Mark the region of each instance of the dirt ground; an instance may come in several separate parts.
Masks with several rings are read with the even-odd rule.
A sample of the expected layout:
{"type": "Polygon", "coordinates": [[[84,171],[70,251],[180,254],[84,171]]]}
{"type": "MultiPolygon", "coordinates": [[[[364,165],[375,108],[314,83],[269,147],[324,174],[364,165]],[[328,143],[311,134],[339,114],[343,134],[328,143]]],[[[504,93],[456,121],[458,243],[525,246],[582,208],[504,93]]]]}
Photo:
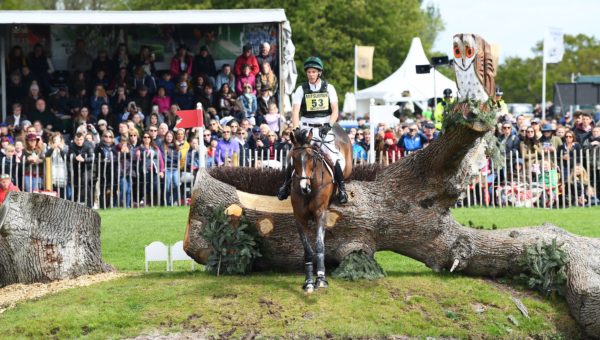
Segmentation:
{"type": "Polygon", "coordinates": [[[76,278],[57,281],[46,283],[20,284],[15,284],[0,288],[0,313],[16,306],[19,302],[36,299],[46,295],[58,292],[66,289],[86,286],[97,283],[112,280],[126,276],[126,274],[114,272],[109,272],[95,275],[86,275],[76,278]]]}

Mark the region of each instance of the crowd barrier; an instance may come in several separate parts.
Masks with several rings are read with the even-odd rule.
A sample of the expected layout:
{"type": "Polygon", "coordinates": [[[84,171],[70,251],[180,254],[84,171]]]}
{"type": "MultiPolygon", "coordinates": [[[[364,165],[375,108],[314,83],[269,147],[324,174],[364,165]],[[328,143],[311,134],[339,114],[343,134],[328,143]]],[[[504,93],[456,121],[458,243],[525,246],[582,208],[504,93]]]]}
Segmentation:
{"type": "MultiPolygon", "coordinates": [[[[4,158],[1,171],[10,174],[14,184],[24,191],[44,193],[83,204],[95,208],[130,208],[153,206],[189,205],[194,179],[201,162],[199,151],[190,150],[184,158],[179,154],[162,163],[156,153],[117,153],[106,157],[101,154],[95,155],[86,161],[80,162],[74,157],[64,157],[57,153],[36,165],[26,163],[24,158],[4,158]]],[[[495,164],[491,159],[483,158],[472,161],[468,189],[459,197],[456,207],[482,206],[487,207],[530,207],[551,208],[586,207],[599,205],[600,171],[600,148],[567,153],[529,153],[523,156],[516,153],[506,153],[504,164],[495,164]]],[[[285,166],[288,149],[271,151],[245,151],[225,157],[218,155],[205,156],[205,167],[220,166],[265,167],[281,169],[285,166]]],[[[392,164],[411,153],[397,153],[381,152],[371,159],[384,165],[392,164]]],[[[366,164],[368,160],[356,158],[353,164],[366,164]]]]}

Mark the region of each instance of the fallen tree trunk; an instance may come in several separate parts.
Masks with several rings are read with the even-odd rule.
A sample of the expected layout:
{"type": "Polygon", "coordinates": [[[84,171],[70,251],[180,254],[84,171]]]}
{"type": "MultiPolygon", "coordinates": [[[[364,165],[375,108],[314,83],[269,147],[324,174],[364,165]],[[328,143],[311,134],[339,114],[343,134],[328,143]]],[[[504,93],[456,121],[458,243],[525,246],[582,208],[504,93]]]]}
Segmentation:
{"type": "Polygon", "coordinates": [[[102,262],[100,235],[100,217],[94,210],[75,203],[46,195],[18,192],[10,192],[0,208],[0,287],[15,283],[23,283],[44,282],[110,271],[112,268],[102,262]]]}
{"type": "MultiPolygon", "coordinates": [[[[525,247],[541,241],[549,243],[555,238],[568,254],[566,295],[572,314],[590,336],[600,336],[600,240],[577,236],[550,225],[510,230],[486,231],[463,227],[451,217],[449,208],[454,205],[460,193],[467,187],[469,160],[473,155],[477,141],[490,127],[477,123],[459,124],[444,133],[439,140],[379,172],[373,181],[348,181],[349,203],[343,206],[333,204],[329,209],[332,214],[325,238],[326,259],[329,266],[335,266],[352,252],[361,251],[371,254],[380,250],[390,250],[422,262],[436,272],[453,269],[468,275],[493,276],[514,275],[523,271],[516,261],[523,256],[525,247]]],[[[214,177],[202,168],[196,179],[184,245],[186,252],[199,263],[204,263],[211,250],[199,234],[210,210],[219,206],[240,205],[251,222],[255,223],[263,239],[263,257],[258,259],[255,267],[279,271],[300,270],[303,265],[303,249],[298,236],[289,200],[281,202],[274,197],[276,188],[281,182],[276,176],[266,175],[273,184],[267,189],[264,184],[256,188],[263,196],[239,190],[225,182],[239,183],[239,178],[249,178],[258,174],[252,169],[213,169],[214,177]]]]}

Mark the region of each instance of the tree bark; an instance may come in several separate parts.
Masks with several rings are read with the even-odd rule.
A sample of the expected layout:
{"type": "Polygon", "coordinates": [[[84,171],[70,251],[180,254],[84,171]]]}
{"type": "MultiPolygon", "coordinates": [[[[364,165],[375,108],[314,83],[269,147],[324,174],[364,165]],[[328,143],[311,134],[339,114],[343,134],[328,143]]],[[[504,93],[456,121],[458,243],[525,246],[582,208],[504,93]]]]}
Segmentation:
{"type": "Polygon", "coordinates": [[[102,273],[113,269],[102,261],[100,235],[100,216],[91,209],[69,201],[45,195],[11,191],[0,208],[0,287],[15,283],[24,283],[43,282],[76,277],[81,275],[102,273]]]}
{"type": "MultiPolygon", "coordinates": [[[[444,133],[438,141],[382,170],[374,181],[349,181],[346,186],[350,201],[344,206],[332,204],[330,210],[335,224],[327,229],[325,239],[326,259],[329,265],[336,265],[351,252],[362,250],[369,254],[382,250],[390,250],[422,262],[435,271],[450,270],[454,264],[455,270],[468,275],[489,276],[515,275],[524,270],[515,261],[523,255],[525,246],[532,245],[542,240],[548,243],[556,237],[558,244],[564,244],[570,260],[566,268],[568,277],[566,295],[572,314],[590,336],[600,336],[600,240],[577,236],[551,225],[537,227],[495,231],[486,231],[463,227],[453,219],[449,210],[466,187],[469,179],[469,160],[476,151],[477,142],[489,128],[477,123],[469,125],[458,124],[444,133]]],[[[213,177],[202,168],[196,178],[184,244],[185,251],[199,263],[204,263],[211,250],[199,234],[211,209],[219,206],[240,205],[251,222],[271,220],[274,228],[267,233],[263,233],[264,256],[258,259],[254,267],[280,271],[299,270],[303,267],[303,248],[299,239],[289,199],[280,203],[274,195],[258,195],[238,190],[234,187],[213,177]]],[[[241,174],[250,170],[236,169],[241,174]]]]}

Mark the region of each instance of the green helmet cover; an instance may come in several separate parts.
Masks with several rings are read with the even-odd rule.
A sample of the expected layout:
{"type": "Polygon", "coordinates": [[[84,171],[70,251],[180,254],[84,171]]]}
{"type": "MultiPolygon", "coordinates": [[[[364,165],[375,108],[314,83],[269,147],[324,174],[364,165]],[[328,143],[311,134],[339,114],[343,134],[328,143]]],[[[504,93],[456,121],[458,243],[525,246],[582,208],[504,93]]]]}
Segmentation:
{"type": "Polygon", "coordinates": [[[306,70],[309,68],[314,68],[320,71],[323,71],[323,64],[320,58],[318,57],[310,56],[312,57],[307,58],[304,63],[304,70],[306,70]]]}

